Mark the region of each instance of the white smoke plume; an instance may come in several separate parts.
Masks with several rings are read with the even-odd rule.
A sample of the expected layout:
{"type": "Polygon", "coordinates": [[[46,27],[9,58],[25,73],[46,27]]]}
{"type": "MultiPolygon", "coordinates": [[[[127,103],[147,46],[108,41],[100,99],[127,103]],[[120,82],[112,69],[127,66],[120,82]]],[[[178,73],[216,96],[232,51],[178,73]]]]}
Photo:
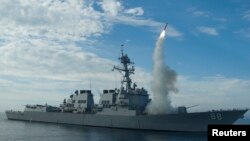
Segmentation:
{"type": "Polygon", "coordinates": [[[149,104],[147,108],[148,113],[151,114],[162,114],[171,113],[175,110],[174,109],[171,104],[171,101],[169,97],[169,93],[172,92],[176,92],[177,90],[175,86],[175,84],[177,77],[177,73],[168,66],[165,64],[164,57],[164,50],[163,45],[165,38],[165,30],[163,30],[160,35],[156,43],[156,45],[153,56],[153,78],[152,82],[151,87],[153,94],[153,99],[149,104]]]}

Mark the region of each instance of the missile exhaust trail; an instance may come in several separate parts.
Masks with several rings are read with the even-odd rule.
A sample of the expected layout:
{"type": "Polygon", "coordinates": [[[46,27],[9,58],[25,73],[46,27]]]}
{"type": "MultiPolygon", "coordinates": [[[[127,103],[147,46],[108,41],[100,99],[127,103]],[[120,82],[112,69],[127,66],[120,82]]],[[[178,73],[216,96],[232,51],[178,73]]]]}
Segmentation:
{"type": "Polygon", "coordinates": [[[175,110],[172,106],[170,97],[169,96],[170,92],[177,92],[177,87],[176,89],[175,84],[177,77],[177,73],[173,70],[167,65],[165,63],[165,59],[164,48],[163,44],[165,39],[166,29],[168,24],[166,22],[166,24],[161,33],[156,43],[155,49],[153,55],[153,73],[152,71],[153,79],[151,85],[152,92],[153,94],[153,98],[154,100],[148,105],[147,110],[149,114],[162,114],[171,113],[175,111],[175,110]]]}

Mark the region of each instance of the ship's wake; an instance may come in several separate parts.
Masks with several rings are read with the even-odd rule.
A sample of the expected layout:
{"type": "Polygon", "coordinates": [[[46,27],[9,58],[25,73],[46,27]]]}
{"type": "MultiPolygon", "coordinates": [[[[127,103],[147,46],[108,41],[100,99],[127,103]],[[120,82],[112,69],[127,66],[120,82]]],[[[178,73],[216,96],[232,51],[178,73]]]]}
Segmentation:
{"type": "Polygon", "coordinates": [[[147,110],[149,114],[163,114],[170,113],[174,112],[174,108],[172,107],[170,98],[169,97],[169,93],[172,92],[177,92],[177,87],[176,89],[175,84],[177,77],[177,73],[168,66],[165,64],[164,57],[164,50],[163,45],[165,38],[165,30],[163,30],[160,35],[156,43],[156,45],[153,56],[153,73],[152,71],[153,79],[151,84],[151,88],[153,93],[153,99],[149,104],[147,107],[147,110]]]}

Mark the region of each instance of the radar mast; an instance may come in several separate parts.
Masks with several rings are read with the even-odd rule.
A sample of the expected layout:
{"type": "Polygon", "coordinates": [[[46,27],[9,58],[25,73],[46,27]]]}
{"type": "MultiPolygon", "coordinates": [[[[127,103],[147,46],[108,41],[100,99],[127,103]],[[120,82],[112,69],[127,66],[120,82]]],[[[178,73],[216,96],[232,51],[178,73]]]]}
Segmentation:
{"type": "Polygon", "coordinates": [[[134,74],[135,69],[134,68],[133,64],[135,63],[133,62],[132,62],[128,56],[128,55],[123,53],[123,46],[125,45],[121,45],[121,56],[117,59],[119,59],[121,64],[123,65],[121,66],[115,66],[114,65],[113,70],[118,70],[123,76],[122,80],[121,81],[122,86],[125,85],[125,89],[128,93],[128,91],[132,89],[131,88],[132,81],[130,77],[131,74],[134,74]]]}

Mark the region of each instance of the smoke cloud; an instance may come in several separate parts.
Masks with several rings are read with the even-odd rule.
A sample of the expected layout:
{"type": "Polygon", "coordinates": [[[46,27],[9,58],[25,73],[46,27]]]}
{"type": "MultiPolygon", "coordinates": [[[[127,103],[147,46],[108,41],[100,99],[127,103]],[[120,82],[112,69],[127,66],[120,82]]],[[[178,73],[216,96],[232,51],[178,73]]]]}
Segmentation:
{"type": "Polygon", "coordinates": [[[158,39],[156,43],[156,45],[153,56],[153,79],[151,84],[151,88],[153,93],[153,99],[149,104],[147,108],[148,113],[151,114],[163,114],[170,113],[174,112],[174,108],[172,107],[170,98],[169,97],[169,93],[172,92],[177,92],[177,87],[176,89],[175,84],[177,77],[177,73],[168,66],[165,64],[164,57],[165,57],[164,52],[163,44],[165,39],[165,30],[163,30],[158,39]]]}

